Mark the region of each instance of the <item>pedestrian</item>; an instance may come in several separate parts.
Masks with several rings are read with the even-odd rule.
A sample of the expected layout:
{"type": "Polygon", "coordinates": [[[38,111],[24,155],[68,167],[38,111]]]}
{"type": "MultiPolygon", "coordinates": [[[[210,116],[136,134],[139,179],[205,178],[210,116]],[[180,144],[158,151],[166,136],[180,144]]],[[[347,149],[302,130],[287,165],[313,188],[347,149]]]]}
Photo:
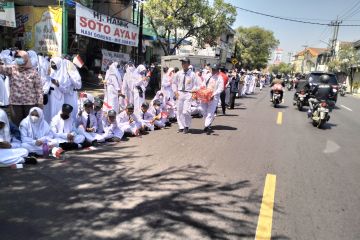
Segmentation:
{"type": "Polygon", "coordinates": [[[162,86],[161,90],[165,93],[165,97],[167,101],[172,100],[174,96],[174,93],[172,89],[172,85],[174,74],[174,68],[168,68],[166,72],[162,78],[162,86]]]}
{"type": "Polygon", "coordinates": [[[33,107],[37,106],[42,107],[43,103],[43,96],[42,85],[40,77],[37,71],[33,68],[27,52],[23,51],[17,51],[15,57],[16,65],[0,65],[0,74],[9,76],[10,94],[9,104],[11,105],[11,117],[14,123],[18,126],[22,120],[28,115],[29,110],[33,107]]]}
{"type": "Polygon", "coordinates": [[[196,76],[194,72],[189,70],[190,63],[190,59],[186,57],[180,59],[183,69],[178,72],[175,76],[173,86],[175,91],[175,95],[177,100],[177,120],[179,128],[178,133],[182,132],[185,134],[187,134],[191,125],[191,111],[192,93],[197,90],[197,83],[196,76]]]}
{"type": "Polygon", "coordinates": [[[119,94],[121,94],[122,85],[122,81],[120,73],[118,70],[119,62],[115,62],[111,64],[109,68],[106,72],[105,79],[105,89],[104,100],[111,108],[113,110],[117,113],[121,112],[120,111],[119,100],[119,94]]]}
{"type": "Polygon", "coordinates": [[[133,74],[136,69],[133,62],[131,61],[129,61],[126,67],[126,70],[124,75],[123,80],[121,91],[122,93],[125,97],[125,105],[132,104],[134,104],[134,97],[133,93],[134,85],[133,74]]]}
{"type": "MultiPolygon", "coordinates": [[[[221,68],[219,73],[223,80],[223,92],[221,92],[220,97],[222,112],[224,116],[226,113],[226,93],[228,86],[229,76],[228,78],[226,71],[228,71],[224,68],[221,68]]],[[[217,109],[216,107],[216,111],[217,113],[217,109]]]]}
{"type": "Polygon", "coordinates": [[[211,90],[212,94],[210,100],[211,101],[202,101],[201,105],[204,118],[205,118],[204,129],[204,131],[208,134],[212,133],[211,132],[211,125],[214,119],[215,115],[215,111],[219,102],[221,93],[224,91],[224,81],[219,71],[219,65],[215,64],[211,66],[212,73],[212,77],[205,82],[203,86],[207,90],[211,90]]]}
{"type": "Polygon", "coordinates": [[[235,103],[236,94],[239,92],[239,86],[240,78],[236,71],[233,71],[230,77],[230,83],[229,81],[230,91],[230,98],[229,109],[234,109],[235,103]]]}
{"type": "Polygon", "coordinates": [[[145,66],[143,65],[139,65],[136,69],[133,74],[134,87],[133,91],[134,97],[134,108],[135,114],[139,114],[141,110],[141,106],[144,101],[145,103],[145,92],[149,82],[149,76],[147,76],[147,71],[145,66]]]}

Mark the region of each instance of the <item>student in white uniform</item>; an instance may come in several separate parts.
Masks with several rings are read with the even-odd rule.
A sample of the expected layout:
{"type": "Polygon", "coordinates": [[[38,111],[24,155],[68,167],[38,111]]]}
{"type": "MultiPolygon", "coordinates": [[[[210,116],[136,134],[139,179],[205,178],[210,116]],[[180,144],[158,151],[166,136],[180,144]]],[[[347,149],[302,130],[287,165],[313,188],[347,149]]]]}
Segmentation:
{"type": "Polygon", "coordinates": [[[118,68],[120,66],[118,62],[115,62],[111,64],[109,68],[106,72],[105,79],[105,94],[104,101],[109,105],[110,105],[115,112],[118,113],[120,112],[119,98],[119,94],[121,94],[122,84],[122,79],[119,71],[118,68]]]}
{"type": "Polygon", "coordinates": [[[162,114],[164,111],[164,109],[160,101],[161,100],[155,99],[157,100],[154,100],[152,104],[153,104],[149,111],[154,116],[154,120],[153,123],[156,129],[161,129],[165,127],[166,126],[168,122],[167,118],[163,117],[162,114]]]}
{"type": "Polygon", "coordinates": [[[141,112],[139,116],[139,120],[141,124],[141,130],[144,131],[154,131],[154,116],[153,114],[149,112],[149,104],[146,102],[144,102],[141,107],[141,112]]]}
{"type": "Polygon", "coordinates": [[[177,101],[177,122],[179,126],[178,133],[182,132],[185,134],[187,134],[191,125],[191,111],[192,93],[198,89],[197,84],[196,76],[194,72],[189,69],[190,63],[190,59],[185,57],[180,59],[182,63],[182,70],[177,73],[174,78],[173,87],[177,101]]]}
{"type": "Polygon", "coordinates": [[[77,90],[81,89],[82,85],[81,77],[76,67],[72,62],[67,59],[63,59],[63,67],[65,72],[68,76],[68,83],[64,89],[64,103],[73,106],[74,109],[71,115],[71,117],[75,120],[77,116],[78,110],[78,92],[77,90]]]}
{"type": "Polygon", "coordinates": [[[125,101],[126,105],[130,104],[134,104],[134,97],[133,93],[134,85],[133,74],[136,68],[135,68],[134,64],[131,61],[127,64],[123,80],[121,93],[125,95],[125,101]]]}
{"type": "Polygon", "coordinates": [[[102,109],[103,105],[103,101],[99,98],[97,96],[94,100],[94,109],[93,111],[97,121],[97,129],[96,133],[97,133],[101,134],[104,133],[104,129],[102,121],[103,121],[104,115],[104,111],[102,109]]]}
{"type": "Polygon", "coordinates": [[[221,92],[224,90],[224,83],[223,79],[219,73],[219,66],[215,63],[212,67],[212,77],[204,82],[204,87],[213,91],[211,101],[207,103],[203,102],[201,104],[205,120],[204,127],[205,125],[204,131],[208,134],[212,133],[211,132],[211,125],[214,119],[215,111],[219,101],[221,92]]]}
{"type": "Polygon", "coordinates": [[[96,133],[97,131],[98,125],[97,120],[93,112],[93,103],[88,99],[87,98],[84,102],[83,107],[84,105],[84,110],[79,112],[77,117],[76,124],[78,133],[83,135],[89,143],[102,142],[105,140],[100,135],[96,133]]]}
{"type": "Polygon", "coordinates": [[[49,124],[45,121],[44,117],[43,112],[40,108],[35,107],[30,109],[29,114],[26,118],[21,121],[19,128],[21,135],[22,147],[28,149],[29,153],[33,153],[39,155],[43,155],[43,144],[47,144],[51,148],[56,144],[53,140],[53,135],[50,129],[49,124]]]}
{"type": "Polygon", "coordinates": [[[18,147],[18,144],[12,144],[12,137],[10,131],[10,127],[8,118],[5,112],[1,108],[0,111],[0,167],[7,167],[16,164],[27,163],[31,163],[36,164],[38,161],[34,158],[28,158],[28,153],[27,149],[18,147]]]}
{"type": "Polygon", "coordinates": [[[128,133],[132,135],[133,136],[137,136],[139,135],[139,131],[141,127],[141,124],[137,117],[134,113],[134,105],[132,104],[128,104],[125,111],[121,112],[117,117],[117,121],[118,125],[124,133],[128,133]]]}
{"type": "Polygon", "coordinates": [[[145,102],[145,94],[146,88],[149,82],[149,78],[150,77],[146,76],[147,71],[145,66],[143,65],[139,65],[136,69],[133,74],[134,87],[133,91],[134,95],[134,106],[135,114],[139,114],[141,109],[140,109],[143,102],[145,102]]]}
{"type": "Polygon", "coordinates": [[[104,116],[102,123],[104,127],[104,133],[102,134],[101,135],[104,140],[110,142],[120,142],[124,134],[124,133],[120,128],[117,123],[116,118],[117,115],[115,111],[113,110],[109,110],[106,115],[107,116],[104,116]]]}
{"type": "Polygon", "coordinates": [[[51,130],[54,135],[54,141],[56,145],[54,146],[58,147],[58,146],[65,150],[69,150],[81,148],[85,147],[84,140],[85,142],[85,137],[82,135],[77,133],[75,126],[75,122],[73,120],[70,116],[73,109],[72,105],[67,104],[63,104],[62,109],[57,115],[53,117],[50,126],[51,130]]]}

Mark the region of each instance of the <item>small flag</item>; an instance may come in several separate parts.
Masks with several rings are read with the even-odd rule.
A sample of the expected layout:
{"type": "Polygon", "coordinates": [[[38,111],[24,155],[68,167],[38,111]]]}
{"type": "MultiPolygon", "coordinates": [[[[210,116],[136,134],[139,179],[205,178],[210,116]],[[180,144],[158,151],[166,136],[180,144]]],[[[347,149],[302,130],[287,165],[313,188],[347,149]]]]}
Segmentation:
{"type": "Polygon", "coordinates": [[[82,68],[84,65],[84,63],[80,56],[81,55],[77,55],[73,58],[73,62],[78,68],[82,68]]]}

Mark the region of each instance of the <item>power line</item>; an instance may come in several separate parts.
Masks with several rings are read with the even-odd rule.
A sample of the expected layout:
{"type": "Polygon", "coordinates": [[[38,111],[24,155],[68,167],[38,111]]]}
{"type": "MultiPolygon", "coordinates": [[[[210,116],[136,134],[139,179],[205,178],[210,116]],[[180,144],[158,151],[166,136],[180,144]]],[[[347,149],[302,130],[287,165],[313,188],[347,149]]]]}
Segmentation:
{"type": "Polygon", "coordinates": [[[342,11],[342,14],[337,15],[341,17],[338,18],[342,19],[346,17],[345,16],[351,12],[359,3],[359,1],[357,0],[351,4],[349,9],[347,11],[345,7],[345,11],[346,12],[342,11]]]}
{"type": "MultiPolygon", "coordinates": [[[[330,23],[324,23],[308,21],[300,20],[284,17],[276,16],[268,14],[255,11],[239,7],[235,6],[237,9],[255,14],[260,15],[277,19],[294,22],[306,24],[318,25],[327,26],[334,26],[332,22],[330,23]]],[[[358,24],[342,24],[338,26],[356,27],[359,27],[360,25],[358,24]]]]}

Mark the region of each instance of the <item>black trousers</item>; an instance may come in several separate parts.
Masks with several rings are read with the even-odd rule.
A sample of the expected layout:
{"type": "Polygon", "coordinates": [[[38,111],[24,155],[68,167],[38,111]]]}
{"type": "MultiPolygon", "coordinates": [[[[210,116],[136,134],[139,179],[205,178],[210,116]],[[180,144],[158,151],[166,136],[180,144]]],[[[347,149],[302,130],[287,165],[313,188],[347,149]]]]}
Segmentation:
{"type": "Polygon", "coordinates": [[[235,92],[231,92],[230,95],[230,99],[229,106],[230,104],[230,109],[234,109],[236,96],[237,93],[235,92]]]}
{"type": "Polygon", "coordinates": [[[226,101],[225,103],[226,95],[226,91],[224,90],[220,95],[221,105],[222,109],[222,113],[225,114],[226,108],[226,101]]]}

